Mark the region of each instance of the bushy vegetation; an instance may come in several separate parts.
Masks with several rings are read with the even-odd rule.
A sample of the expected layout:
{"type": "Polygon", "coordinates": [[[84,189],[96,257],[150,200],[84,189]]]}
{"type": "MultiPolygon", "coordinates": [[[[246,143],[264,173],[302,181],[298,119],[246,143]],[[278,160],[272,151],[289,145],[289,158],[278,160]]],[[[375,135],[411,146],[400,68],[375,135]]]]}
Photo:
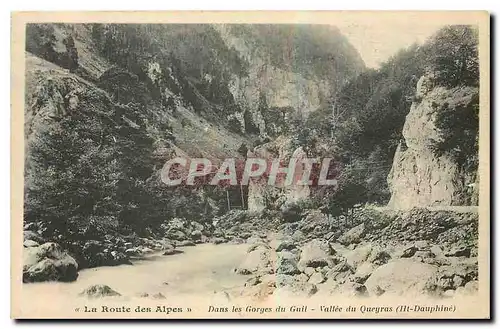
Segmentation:
{"type": "Polygon", "coordinates": [[[35,54],[46,60],[57,64],[64,68],[68,69],[72,72],[79,68],[78,59],[78,52],[73,37],[70,35],[65,36],[62,42],[66,50],[65,52],[58,52],[56,49],[57,37],[56,39],[54,28],[52,24],[27,24],[26,29],[26,50],[35,54]]]}
{"type": "Polygon", "coordinates": [[[147,25],[125,24],[92,24],[90,28],[95,47],[99,53],[112,63],[135,74],[142,83],[148,85],[149,93],[160,98],[160,91],[166,87],[176,94],[180,95],[187,106],[191,106],[197,112],[216,112],[226,109],[234,110],[237,106],[228,88],[228,81],[233,73],[237,72],[241,75],[247,75],[247,64],[239,58],[236,50],[227,47],[217,32],[209,25],[147,25]],[[147,77],[148,63],[155,62],[159,64],[158,78],[153,82],[147,77]]]}
{"type": "MultiPolygon", "coordinates": [[[[476,30],[468,26],[454,26],[445,28],[438,32],[429,45],[430,66],[434,75],[435,83],[450,88],[461,88],[465,87],[478,88],[479,83],[478,35],[476,30]]],[[[479,92],[471,89],[472,97],[469,103],[453,107],[445,102],[437,112],[436,125],[442,132],[442,140],[435,143],[434,149],[437,154],[447,154],[455,158],[457,162],[461,164],[466,171],[476,171],[478,163],[479,117],[479,92]]]]}
{"type": "Polygon", "coordinates": [[[469,170],[474,170],[477,166],[478,159],[479,125],[479,93],[472,96],[471,103],[452,108],[446,103],[437,111],[436,125],[442,132],[443,139],[433,145],[434,151],[438,154],[447,154],[451,156],[459,163],[469,170]]]}
{"type": "MultiPolygon", "coordinates": [[[[164,163],[154,158],[155,143],[164,138],[168,138],[167,127],[153,117],[154,113],[138,104],[126,105],[114,102],[103,92],[96,88],[90,87],[79,93],[76,107],[68,108],[48,125],[37,125],[29,139],[26,175],[25,204],[24,218],[26,223],[34,223],[48,240],[57,242],[71,250],[78,259],[82,258],[87,266],[92,266],[81,252],[91,252],[84,246],[88,240],[99,241],[109,240],[109,236],[131,235],[148,236],[158,231],[161,225],[176,217],[202,222],[208,217],[206,203],[200,192],[185,188],[166,189],[160,180],[156,171],[164,163]]],[[[72,77],[66,80],[54,78],[58,82],[49,92],[56,93],[74,89],[72,77]]],[[[33,112],[42,111],[53,95],[35,95],[40,101],[34,103],[33,112]]]]}
{"type": "Polygon", "coordinates": [[[479,86],[478,33],[477,28],[465,25],[454,25],[445,27],[436,33],[427,44],[425,49],[430,69],[434,72],[436,83],[443,86],[452,87],[461,85],[470,86],[479,86]]]}

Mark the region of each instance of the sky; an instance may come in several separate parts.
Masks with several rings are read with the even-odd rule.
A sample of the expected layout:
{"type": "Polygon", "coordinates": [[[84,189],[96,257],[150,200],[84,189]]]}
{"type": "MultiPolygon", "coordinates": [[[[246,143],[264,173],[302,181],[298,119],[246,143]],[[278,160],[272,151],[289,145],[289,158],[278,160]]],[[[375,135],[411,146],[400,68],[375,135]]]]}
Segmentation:
{"type": "Polygon", "coordinates": [[[414,43],[422,43],[429,37],[442,27],[441,23],[424,21],[421,25],[407,24],[403,22],[388,25],[384,24],[372,24],[368,25],[362,24],[351,24],[338,27],[344,35],[348,38],[350,42],[359,52],[367,67],[372,68],[377,68],[382,63],[398,52],[400,49],[409,47],[414,43]]]}

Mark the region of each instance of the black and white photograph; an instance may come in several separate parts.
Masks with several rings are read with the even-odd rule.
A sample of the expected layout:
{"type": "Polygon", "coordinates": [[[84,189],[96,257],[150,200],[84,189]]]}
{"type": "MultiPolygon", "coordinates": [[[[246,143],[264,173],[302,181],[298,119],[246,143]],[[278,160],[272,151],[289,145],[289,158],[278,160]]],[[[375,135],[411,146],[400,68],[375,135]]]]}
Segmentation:
{"type": "Polygon", "coordinates": [[[489,16],[487,12],[329,12],[301,15],[265,13],[253,14],[166,13],[144,14],[109,13],[90,19],[92,14],[40,15],[34,12],[13,14],[13,90],[18,96],[12,106],[13,124],[13,179],[17,185],[12,218],[12,267],[20,275],[12,277],[13,316],[17,318],[167,318],[262,319],[299,318],[489,318],[489,16]],[[269,22],[254,21],[258,17],[269,17],[269,22]]]}

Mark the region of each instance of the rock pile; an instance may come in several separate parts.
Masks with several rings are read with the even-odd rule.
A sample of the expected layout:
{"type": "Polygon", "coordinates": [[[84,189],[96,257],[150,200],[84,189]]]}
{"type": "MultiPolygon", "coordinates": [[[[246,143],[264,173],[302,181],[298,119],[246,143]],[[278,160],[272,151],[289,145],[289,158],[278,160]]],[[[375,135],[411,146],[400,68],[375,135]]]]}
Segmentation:
{"type": "MultiPolygon", "coordinates": [[[[369,216],[365,217],[365,221],[350,228],[337,225],[328,221],[327,217],[316,211],[308,213],[302,220],[296,223],[296,227],[310,227],[301,235],[282,232],[278,238],[268,238],[252,237],[246,241],[251,244],[247,257],[236,271],[250,277],[242,294],[262,298],[266,294],[286,294],[310,296],[319,291],[324,291],[332,295],[365,296],[427,294],[433,296],[448,297],[458,294],[470,294],[477,292],[478,265],[477,258],[477,213],[455,213],[451,211],[439,211],[435,212],[423,209],[415,209],[409,212],[385,214],[368,212],[369,216]],[[457,232],[462,232],[463,241],[457,241],[456,236],[457,232]]],[[[283,227],[290,228],[290,222],[283,227]]]]}

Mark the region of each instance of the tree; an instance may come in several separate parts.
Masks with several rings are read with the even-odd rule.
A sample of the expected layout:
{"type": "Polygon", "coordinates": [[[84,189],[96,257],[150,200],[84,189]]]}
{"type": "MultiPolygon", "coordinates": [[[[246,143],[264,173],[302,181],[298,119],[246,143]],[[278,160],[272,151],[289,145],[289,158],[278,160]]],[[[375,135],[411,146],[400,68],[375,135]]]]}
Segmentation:
{"type": "Polygon", "coordinates": [[[78,58],[78,52],[73,38],[71,35],[69,36],[63,40],[63,43],[66,47],[66,63],[65,67],[69,69],[71,73],[72,72],[73,72],[79,67],[78,58]]]}
{"type": "Polygon", "coordinates": [[[476,92],[468,103],[455,107],[451,107],[447,102],[437,111],[436,122],[436,126],[441,132],[442,139],[435,143],[433,147],[437,154],[441,154],[445,153],[451,155],[458,163],[470,168],[477,167],[478,155],[479,119],[479,94],[476,92]]]}
{"type": "Polygon", "coordinates": [[[329,212],[335,215],[344,214],[348,213],[356,204],[366,202],[366,194],[367,192],[362,174],[356,167],[349,165],[348,166],[344,166],[338,178],[338,184],[335,190],[330,192],[328,195],[328,206],[329,212]]]}
{"type": "Polygon", "coordinates": [[[244,114],[245,132],[249,133],[250,134],[258,134],[261,132],[260,131],[259,127],[255,124],[252,114],[249,110],[245,110],[244,114]]]}
{"type": "Polygon", "coordinates": [[[478,32],[476,28],[466,25],[454,25],[445,27],[438,31],[431,39],[426,48],[430,68],[435,76],[436,82],[440,85],[451,87],[459,85],[464,85],[477,86],[479,82],[478,38],[478,32]]]}
{"type": "Polygon", "coordinates": [[[26,50],[48,61],[55,63],[58,57],[58,55],[54,48],[57,40],[55,34],[54,27],[50,24],[27,24],[26,29],[26,50]]]}
{"type": "Polygon", "coordinates": [[[346,84],[337,95],[335,102],[337,111],[343,115],[337,117],[333,136],[332,147],[342,163],[357,170],[361,179],[356,180],[357,184],[364,187],[361,194],[370,202],[382,202],[388,199],[387,182],[381,177],[387,177],[397,145],[402,138],[402,129],[407,115],[411,106],[411,99],[415,92],[418,79],[424,71],[426,64],[426,54],[421,47],[415,45],[401,51],[391,58],[377,70],[368,70],[346,84]]]}
{"type": "Polygon", "coordinates": [[[116,199],[117,184],[122,177],[116,151],[113,147],[112,136],[102,135],[98,117],[82,111],[72,117],[63,117],[60,122],[37,131],[29,146],[30,167],[28,172],[32,182],[26,192],[25,217],[27,221],[41,221],[48,230],[47,234],[55,236],[62,234],[67,237],[77,233],[84,233],[91,225],[90,218],[96,218],[99,225],[111,224],[116,221],[119,208],[119,204],[116,199]]]}

